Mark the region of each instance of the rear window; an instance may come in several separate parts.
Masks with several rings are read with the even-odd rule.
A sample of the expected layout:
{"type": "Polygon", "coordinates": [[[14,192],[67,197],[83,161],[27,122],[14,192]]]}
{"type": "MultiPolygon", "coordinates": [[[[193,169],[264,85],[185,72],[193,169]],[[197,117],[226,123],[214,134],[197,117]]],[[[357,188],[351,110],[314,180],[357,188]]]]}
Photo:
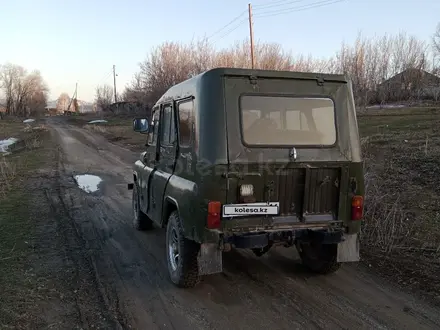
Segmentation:
{"type": "Polygon", "coordinates": [[[306,98],[279,96],[266,96],[246,95],[241,97],[240,105],[243,140],[248,145],[333,145],[336,141],[335,109],[333,101],[328,98],[306,98]]]}

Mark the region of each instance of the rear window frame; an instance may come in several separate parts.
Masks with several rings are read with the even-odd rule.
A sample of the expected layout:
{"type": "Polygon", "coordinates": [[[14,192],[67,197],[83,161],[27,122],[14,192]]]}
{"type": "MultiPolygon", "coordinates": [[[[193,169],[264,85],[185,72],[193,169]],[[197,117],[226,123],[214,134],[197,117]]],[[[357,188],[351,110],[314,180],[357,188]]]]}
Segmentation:
{"type": "Polygon", "coordinates": [[[239,126],[241,141],[244,146],[248,148],[265,148],[263,149],[272,148],[277,148],[284,149],[288,148],[317,149],[331,149],[338,145],[339,140],[339,136],[337,118],[336,114],[338,109],[335,100],[332,96],[328,95],[296,94],[274,93],[241,93],[238,100],[239,120],[239,126]],[[298,98],[301,99],[307,98],[324,99],[328,99],[332,101],[334,110],[333,116],[334,120],[335,132],[335,141],[332,145],[322,144],[293,144],[289,145],[285,144],[247,144],[244,138],[243,125],[243,116],[242,99],[247,96],[268,97],[298,98]]]}

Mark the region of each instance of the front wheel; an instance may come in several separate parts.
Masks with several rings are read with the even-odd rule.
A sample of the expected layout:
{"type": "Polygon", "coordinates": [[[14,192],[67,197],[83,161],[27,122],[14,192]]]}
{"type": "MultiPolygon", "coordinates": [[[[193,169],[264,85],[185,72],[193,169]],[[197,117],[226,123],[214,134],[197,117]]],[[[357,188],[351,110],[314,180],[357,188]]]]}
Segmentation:
{"type": "Polygon", "coordinates": [[[322,244],[302,243],[298,243],[297,246],[303,265],[313,272],[320,274],[330,274],[335,272],[341,267],[341,263],[337,262],[337,244],[322,244]]]}
{"type": "Polygon", "coordinates": [[[196,242],[189,240],[184,237],[183,225],[180,219],[178,212],[174,210],[171,214],[168,220],[166,235],[167,263],[170,276],[172,282],[179,287],[188,288],[193,287],[199,282],[199,277],[197,257],[200,246],[196,242]]]}

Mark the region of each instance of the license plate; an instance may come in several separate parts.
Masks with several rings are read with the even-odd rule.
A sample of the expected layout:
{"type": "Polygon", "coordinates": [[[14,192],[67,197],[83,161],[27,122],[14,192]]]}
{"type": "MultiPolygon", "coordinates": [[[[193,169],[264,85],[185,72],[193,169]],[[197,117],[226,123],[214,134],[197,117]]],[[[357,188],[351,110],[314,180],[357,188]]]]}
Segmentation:
{"type": "Polygon", "coordinates": [[[274,202],[272,203],[261,203],[239,204],[229,204],[223,205],[223,216],[227,217],[236,216],[264,215],[278,215],[279,211],[279,202],[274,202]]]}

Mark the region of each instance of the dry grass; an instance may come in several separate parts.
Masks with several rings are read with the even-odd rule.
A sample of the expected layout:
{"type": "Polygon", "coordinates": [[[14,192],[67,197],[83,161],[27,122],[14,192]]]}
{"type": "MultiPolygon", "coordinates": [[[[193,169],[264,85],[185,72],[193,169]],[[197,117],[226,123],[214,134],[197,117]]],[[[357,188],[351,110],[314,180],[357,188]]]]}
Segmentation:
{"type": "MultiPolygon", "coordinates": [[[[44,286],[44,278],[36,278],[28,263],[34,252],[35,234],[37,227],[35,215],[35,187],[29,187],[30,179],[37,177],[40,169],[53,162],[53,154],[50,145],[50,133],[42,126],[37,125],[30,128],[17,121],[0,121],[1,138],[13,136],[24,141],[7,156],[0,156],[0,286],[0,329],[12,328],[17,329],[24,328],[24,324],[31,324],[38,326],[35,320],[36,315],[30,315],[30,311],[38,299],[45,301],[48,288],[44,286]]],[[[41,215],[40,209],[37,213],[41,215]]]]}
{"type": "Polygon", "coordinates": [[[362,237],[363,251],[368,262],[376,266],[378,271],[393,278],[393,280],[434,296],[440,292],[440,285],[432,283],[435,277],[438,283],[440,267],[438,260],[440,253],[440,177],[436,175],[440,170],[440,110],[432,108],[418,108],[376,112],[372,115],[360,116],[359,123],[362,139],[362,146],[365,163],[366,203],[362,237]]]}
{"type": "Polygon", "coordinates": [[[17,172],[16,164],[13,162],[8,161],[5,157],[1,158],[0,159],[0,195],[5,195],[7,191],[11,190],[12,181],[16,178],[17,172]]]}
{"type": "Polygon", "coordinates": [[[133,131],[132,125],[133,115],[114,115],[107,113],[102,113],[100,114],[88,114],[69,117],[68,118],[69,123],[97,133],[107,138],[110,142],[119,144],[136,152],[144,151],[147,136],[133,131]],[[99,119],[105,120],[108,122],[102,123],[90,124],[89,122],[93,120],[97,120],[99,119]]]}
{"type": "Polygon", "coordinates": [[[10,119],[6,120],[0,121],[0,139],[14,137],[19,141],[9,147],[11,154],[4,155],[0,154],[0,196],[4,196],[12,187],[13,182],[18,176],[19,172],[24,170],[31,165],[33,156],[27,153],[17,154],[23,151],[31,151],[40,148],[42,144],[42,135],[46,135],[48,131],[44,125],[40,124],[31,124],[33,125],[24,124],[16,119],[10,119]]]}

